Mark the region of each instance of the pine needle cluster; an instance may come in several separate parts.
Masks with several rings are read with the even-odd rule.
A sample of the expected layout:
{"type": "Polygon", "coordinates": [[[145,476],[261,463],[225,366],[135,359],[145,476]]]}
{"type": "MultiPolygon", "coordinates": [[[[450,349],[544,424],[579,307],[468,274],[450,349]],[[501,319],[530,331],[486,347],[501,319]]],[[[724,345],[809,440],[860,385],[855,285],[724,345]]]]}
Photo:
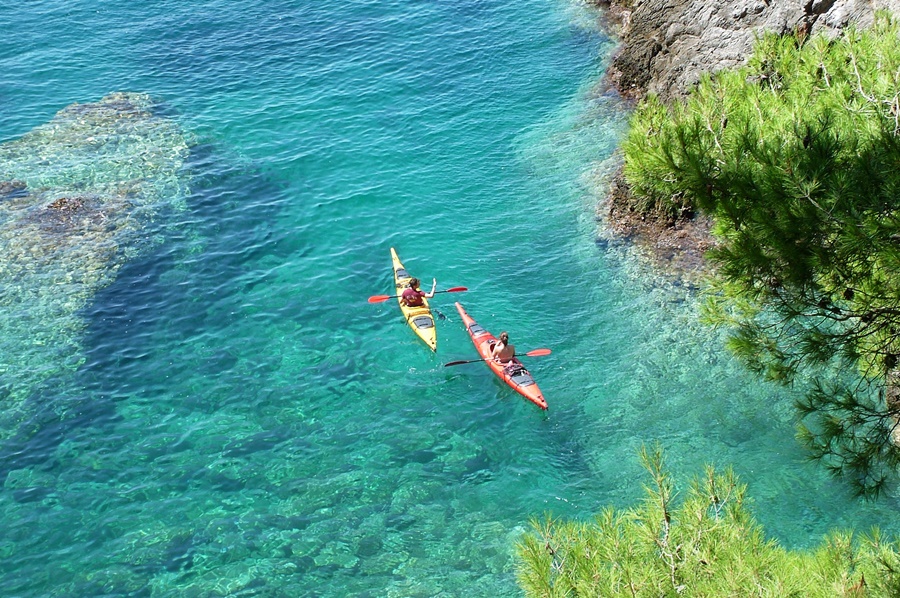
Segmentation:
{"type": "Polygon", "coordinates": [[[532,520],[532,528],[517,545],[518,581],[526,596],[543,598],[623,596],[636,597],[787,597],[820,598],[900,596],[900,554],[896,543],[884,541],[877,530],[859,537],[850,532],[829,534],[817,549],[790,551],[769,540],[747,510],[745,488],[730,469],[718,474],[712,466],[691,483],[683,499],[679,501],[673,481],[664,466],[661,448],[641,449],[641,459],[653,482],[645,486],[645,499],[636,507],[619,511],[608,508],[590,522],[561,521],[548,516],[543,520],[532,520]]]}
{"type": "Polygon", "coordinates": [[[769,34],[759,38],[747,66],[705,77],[685,101],[665,105],[651,97],[636,110],[625,146],[625,174],[639,207],[671,215],[700,211],[713,217],[718,246],[709,256],[718,266],[705,313],[710,322],[732,328],[730,347],[753,370],[773,380],[791,384],[800,376],[813,380],[814,389],[798,406],[802,415],[801,438],[836,474],[845,476],[861,494],[879,493],[900,465],[897,446],[900,399],[898,364],[900,357],[900,25],[889,13],[879,12],[871,29],[847,28],[840,37],[769,34]]]}

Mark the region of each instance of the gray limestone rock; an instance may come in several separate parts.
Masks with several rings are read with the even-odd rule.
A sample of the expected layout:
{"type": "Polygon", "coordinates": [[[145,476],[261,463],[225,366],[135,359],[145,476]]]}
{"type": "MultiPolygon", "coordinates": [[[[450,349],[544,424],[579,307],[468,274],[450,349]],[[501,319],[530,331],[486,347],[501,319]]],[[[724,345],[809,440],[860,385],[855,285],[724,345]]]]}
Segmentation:
{"type": "Polygon", "coordinates": [[[702,73],[743,64],[751,52],[756,35],[768,31],[782,34],[795,31],[811,34],[821,31],[835,34],[852,22],[865,26],[871,24],[875,11],[882,8],[900,14],[900,0],[741,0],[712,3],[701,0],[614,0],[610,7],[611,13],[620,24],[621,48],[612,63],[609,73],[611,80],[626,97],[639,98],[648,93],[654,93],[664,99],[684,95],[699,79],[702,73]]]}

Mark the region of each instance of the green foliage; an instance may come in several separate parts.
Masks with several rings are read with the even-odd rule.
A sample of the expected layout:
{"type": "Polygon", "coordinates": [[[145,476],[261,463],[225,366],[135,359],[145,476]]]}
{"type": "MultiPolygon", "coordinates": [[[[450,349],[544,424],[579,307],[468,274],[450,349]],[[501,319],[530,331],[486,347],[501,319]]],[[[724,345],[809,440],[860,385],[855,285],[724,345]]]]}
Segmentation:
{"type": "Polygon", "coordinates": [[[556,598],[581,596],[684,597],[819,597],[862,596],[857,590],[862,581],[869,597],[900,595],[900,554],[896,543],[884,543],[877,529],[862,537],[849,533],[831,533],[815,550],[789,551],[768,539],[746,509],[745,489],[730,469],[721,474],[707,466],[704,476],[691,482],[682,501],[677,501],[673,480],[664,468],[662,451],[657,447],[650,451],[642,448],[641,459],[651,478],[644,501],[634,508],[618,511],[608,508],[589,522],[562,521],[549,517],[532,521],[532,529],[517,546],[519,585],[529,597],[556,598]]]}
{"type": "Polygon", "coordinates": [[[898,414],[879,401],[886,375],[897,366],[900,350],[900,25],[886,13],[879,13],[871,30],[849,29],[839,39],[767,35],[759,39],[747,66],[704,78],[685,101],[666,106],[651,98],[637,109],[625,147],[625,172],[638,208],[674,216],[699,210],[712,216],[718,244],[710,256],[718,266],[707,307],[708,321],[734,330],[729,347],[755,371],[774,380],[791,384],[801,372],[806,377],[830,377],[827,371],[858,372],[852,386],[837,384],[832,395],[823,391],[823,383],[803,405],[806,422],[802,437],[838,473],[850,476],[861,493],[882,490],[886,471],[896,464],[888,434],[898,414]],[[838,431],[828,423],[835,416],[843,423],[838,431]]]}

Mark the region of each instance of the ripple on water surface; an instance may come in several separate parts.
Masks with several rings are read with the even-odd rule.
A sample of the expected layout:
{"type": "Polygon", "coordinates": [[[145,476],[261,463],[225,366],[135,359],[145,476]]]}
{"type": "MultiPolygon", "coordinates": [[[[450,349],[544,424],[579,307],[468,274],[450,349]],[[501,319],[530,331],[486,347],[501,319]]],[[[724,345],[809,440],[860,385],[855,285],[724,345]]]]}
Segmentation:
{"type": "MultiPolygon", "coordinates": [[[[41,127],[0,147],[0,180],[19,179],[27,186],[5,187],[0,205],[0,242],[33,254],[13,263],[15,286],[1,288],[0,356],[14,355],[0,385],[18,407],[4,415],[21,430],[2,444],[0,594],[11,595],[517,596],[511,552],[529,517],[544,512],[585,519],[605,505],[627,506],[640,497],[641,474],[634,452],[641,442],[661,440],[677,472],[696,473],[704,461],[736,465],[769,531],[793,546],[808,543],[835,525],[890,522],[892,502],[865,508],[803,461],[791,434],[790,395],[754,381],[722,353],[720,336],[699,326],[688,293],[664,288],[614,243],[596,244],[595,207],[628,111],[596,85],[613,44],[597,29],[596,13],[579,2],[293,2],[120,3],[71,1],[11,11],[18,37],[35,48],[28,62],[0,53],[0,70],[23,85],[1,89],[6,139],[29,130],[48,103],[102,97],[110,80],[130,82],[170,103],[159,113],[129,95],[140,116],[106,120],[95,130],[41,127]],[[554,353],[528,362],[551,405],[545,414],[501,384],[481,363],[444,368],[445,361],[473,358],[474,350],[452,305],[457,298],[491,331],[508,330],[521,350],[549,346],[554,353]],[[432,354],[403,323],[395,303],[367,304],[366,296],[392,292],[389,247],[394,246],[415,276],[471,289],[460,295],[438,295],[438,354],[432,354]],[[79,214],[90,215],[69,253],[39,272],[46,237],[79,214]]],[[[90,104],[77,115],[108,114],[90,104]]]]}

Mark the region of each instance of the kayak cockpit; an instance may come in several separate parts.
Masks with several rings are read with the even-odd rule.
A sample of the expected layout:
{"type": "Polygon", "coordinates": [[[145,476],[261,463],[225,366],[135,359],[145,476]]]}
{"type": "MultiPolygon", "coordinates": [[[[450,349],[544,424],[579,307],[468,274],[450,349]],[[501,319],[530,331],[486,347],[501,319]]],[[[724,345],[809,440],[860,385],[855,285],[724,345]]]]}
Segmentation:
{"type": "Polygon", "coordinates": [[[468,326],[470,334],[473,338],[477,337],[482,336],[489,333],[485,329],[478,324],[474,322],[468,326]]]}
{"type": "Polygon", "coordinates": [[[418,329],[422,329],[433,328],[435,324],[432,316],[428,315],[420,315],[422,316],[417,316],[410,319],[410,323],[418,329]]]}
{"type": "Polygon", "coordinates": [[[535,381],[531,374],[523,366],[516,366],[511,372],[507,370],[507,374],[512,382],[522,387],[534,385],[535,381]]]}

